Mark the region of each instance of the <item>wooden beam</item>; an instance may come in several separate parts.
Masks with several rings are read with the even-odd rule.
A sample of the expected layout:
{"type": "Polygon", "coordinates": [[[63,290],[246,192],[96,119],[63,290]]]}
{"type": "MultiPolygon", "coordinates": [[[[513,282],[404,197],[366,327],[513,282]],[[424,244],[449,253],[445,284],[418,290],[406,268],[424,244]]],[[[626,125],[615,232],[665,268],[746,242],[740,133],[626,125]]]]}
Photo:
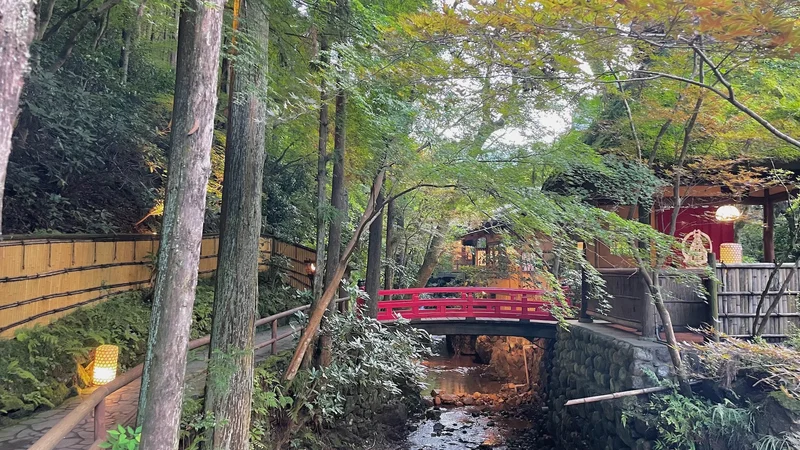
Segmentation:
{"type": "Polygon", "coordinates": [[[763,214],[763,224],[764,222],[763,235],[764,262],[773,262],[775,259],[774,234],[774,214],[773,201],[771,198],[767,197],[764,203],[763,214]]]}

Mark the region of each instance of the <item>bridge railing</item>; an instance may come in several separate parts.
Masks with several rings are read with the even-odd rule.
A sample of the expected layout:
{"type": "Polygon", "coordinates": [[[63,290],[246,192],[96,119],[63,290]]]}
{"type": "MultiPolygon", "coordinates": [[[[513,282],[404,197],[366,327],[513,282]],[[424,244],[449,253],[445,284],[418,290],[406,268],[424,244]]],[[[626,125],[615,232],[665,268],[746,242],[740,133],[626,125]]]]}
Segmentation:
{"type": "Polygon", "coordinates": [[[441,287],[437,288],[420,288],[385,290],[379,291],[379,296],[383,299],[378,302],[378,320],[393,320],[398,315],[409,320],[440,318],[487,318],[556,321],[550,312],[551,304],[546,297],[548,293],[544,290],[470,287],[441,287]]]}
{"type": "MultiPolygon", "coordinates": [[[[118,376],[108,384],[99,387],[33,444],[28,450],[53,450],[76,427],[93,412],[94,426],[94,442],[90,449],[100,449],[99,444],[106,440],[106,433],[109,426],[115,424],[107,424],[105,420],[105,403],[106,397],[136,380],[142,376],[143,364],[139,364],[118,376]]],[[[279,334],[278,321],[299,312],[309,309],[311,305],[303,305],[277,314],[256,320],[253,326],[257,327],[271,325],[271,338],[254,345],[255,350],[271,345],[271,353],[275,354],[277,350],[277,342],[290,337],[299,330],[294,329],[279,334]]],[[[193,350],[208,345],[210,341],[210,336],[205,336],[188,342],[188,350],[193,350]]],[[[335,299],[336,304],[347,302],[349,298],[335,299]]]]}

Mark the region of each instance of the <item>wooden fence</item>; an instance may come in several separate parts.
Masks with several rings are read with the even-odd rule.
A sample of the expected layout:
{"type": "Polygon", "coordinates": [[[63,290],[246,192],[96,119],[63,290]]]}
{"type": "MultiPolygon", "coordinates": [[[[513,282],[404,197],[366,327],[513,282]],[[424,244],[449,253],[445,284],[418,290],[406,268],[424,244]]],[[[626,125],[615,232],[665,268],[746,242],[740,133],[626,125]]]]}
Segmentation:
{"type": "MultiPolygon", "coordinates": [[[[721,284],[718,295],[719,313],[721,324],[721,331],[732,336],[750,336],[757,306],[762,292],[767,285],[773,264],[751,263],[750,264],[720,265],[717,270],[717,277],[721,284]]],[[[792,332],[792,327],[800,326],[800,316],[797,299],[800,292],[800,274],[796,273],[769,320],[763,338],[782,338],[792,332]]],[[[765,304],[762,308],[761,316],[775,296],[781,285],[791,271],[792,264],[783,266],[773,280],[765,304]]]]}
{"type": "MultiPolygon", "coordinates": [[[[160,235],[89,235],[83,236],[71,235],[40,237],[20,237],[10,236],[0,241],[0,336],[9,337],[18,327],[49,322],[81,306],[95,303],[120,292],[148,287],[151,282],[154,258],[158,250],[160,235]]],[[[298,289],[308,289],[311,281],[305,266],[316,258],[313,249],[283,242],[271,237],[261,237],[260,269],[265,270],[274,256],[280,255],[286,258],[286,271],[291,285],[298,289]]],[[[216,271],[219,235],[207,235],[202,240],[199,272],[200,276],[210,276],[216,271]]]]}
{"type": "MultiPolygon", "coordinates": [[[[734,337],[746,337],[750,336],[757,306],[762,292],[769,278],[773,265],[756,263],[752,264],[720,265],[717,269],[719,323],[717,327],[721,332],[734,337]]],[[[655,327],[660,326],[660,320],[650,301],[637,269],[599,269],[606,284],[607,291],[611,296],[611,308],[603,311],[595,301],[589,301],[587,310],[589,315],[632,328],[654,336],[655,327]]],[[[658,277],[665,301],[676,329],[684,330],[712,323],[710,307],[707,300],[701,293],[701,286],[694,285],[682,274],[668,273],[658,277]]],[[[800,292],[800,277],[796,276],[789,284],[774,313],[770,318],[763,337],[777,339],[785,338],[795,327],[800,326],[800,316],[797,299],[800,292]]],[[[784,265],[774,279],[761,315],[791,270],[791,265],[784,265]]],[[[694,271],[695,275],[700,275],[703,284],[707,285],[709,281],[700,271],[694,271]]]]}

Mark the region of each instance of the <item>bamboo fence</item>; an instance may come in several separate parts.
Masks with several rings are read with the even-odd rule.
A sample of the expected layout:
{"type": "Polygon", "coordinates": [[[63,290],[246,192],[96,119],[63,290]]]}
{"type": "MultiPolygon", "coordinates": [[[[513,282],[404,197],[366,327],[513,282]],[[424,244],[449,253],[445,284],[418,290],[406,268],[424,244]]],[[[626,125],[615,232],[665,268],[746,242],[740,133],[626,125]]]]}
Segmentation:
{"type": "MultiPolygon", "coordinates": [[[[40,237],[7,237],[0,241],[0,337],[11,337],[16,329],[52,321],[81,306],[94,304],[120,292],[144,288],[150,285],[160,236],[150,235],[71,235],[40,237]]],[[[274,255],[281,255],[287,258],[288,265],[287,274],[290,285],[298,289],[309,289],[310,281],[305,266],[316,258],[313,249],[283,242],[269,236],[261,238],[260,247],[261,254],[259,265],[265,271],[274,255]]],[[[199,266],[199,276],[210,277],[216,271],[219,242],[219,235],[208,235],[203,238],[199,266]]]]}
{"type": "MultiPolygon", "coordinates": [[[[716,328],[725,335],[736,337],[750,337],[759,301],[774,265],[756,262],[740,264],[718,265],[716,275],[718,282],[717,300],[719,321],[716,328]]],[[[588,314],[608,321],[641,330],[645,320],[643,314],[648,313],[655,314],[654,310],[645,308],[644,302],[648,302],[640,276],[636,269],[599,269],[607,284],[607,291],[612,297],[610,311],[599,312],[597,302],[589,301],[588,314]]],[[[696,328],[713,322],[708,300],[699,294],[696,286],[687,286],[672,275],[660,277],[661,288],[666,298],[665,303],[672,317],[674,326],[679,329],[696,328]]],[[[774,312],[770,317],[763,338],[780,340],[791,334],[794,328],[800,326],[800,313],[798,307],[798,296],[800,292],[800,274],[797,274],[788,285],[774,312]]],[[[762,317],[792,269],[792,264],[785,264],[773,280],[760,312],[762,317]]],[[[656,317],[653,323],[661,323],[656,317]]],[[[698,276],[703,274],[695,271],[698,276]]]]}
{"type": "MultiPolygon", "coordinates": [[[[751,334],[757,306],[762,292],[767,285],[773,265],[762,263],[748,263],[731,265],[719,265],[717,269],[717,278],[720,283],[718,298],[720,325],[720,331],[731,336],[745,337],[751,334]]],[[[792,332],[792,328],[800,325],[800,313],[798,313],[798,294],[800,294],[800,274],[796,274],[789,283],[785,292],[768,322],[763,338],[783,338],[792,332]]],[[[784,281],[792,269],[792,264],[785,264],[780,270],[773,280],[761,311],[762,316],[784,281]]]]}

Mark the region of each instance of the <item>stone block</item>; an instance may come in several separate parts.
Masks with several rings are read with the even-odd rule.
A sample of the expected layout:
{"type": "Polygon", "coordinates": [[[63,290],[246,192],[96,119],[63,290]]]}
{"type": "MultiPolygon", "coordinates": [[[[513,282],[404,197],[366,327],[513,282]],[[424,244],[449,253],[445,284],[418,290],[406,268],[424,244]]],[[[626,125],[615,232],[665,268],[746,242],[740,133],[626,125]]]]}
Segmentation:
{"type": "Polygon", "coordinates": [[[634,348],[632,357],[637,360],[644,361],[651,361],[653,360],[653,356],[650,352],[645,350],[645,349],[640,348],[636,347],[638,348],[634,348]]]}
{"type": "Polygon", "coordinates": [[[668,348],[666,347],[660,347],[656,349],[656,356],[659,361],[664,362],[670,362],[671,360],[668,348]]]}

